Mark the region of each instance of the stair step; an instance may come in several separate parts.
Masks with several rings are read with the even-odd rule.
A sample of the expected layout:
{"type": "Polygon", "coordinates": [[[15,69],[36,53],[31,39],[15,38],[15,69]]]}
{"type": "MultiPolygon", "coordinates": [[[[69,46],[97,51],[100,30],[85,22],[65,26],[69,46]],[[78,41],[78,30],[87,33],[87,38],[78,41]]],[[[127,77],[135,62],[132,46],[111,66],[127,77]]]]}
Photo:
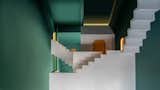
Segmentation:
{"type": "Polygon", "coordinates": [[[138,20],[134,19],[132,20],[131,21],[131,29],[150,29],[150,28],[151,24],[150,26],[151,20],[138,20]]]}
{"type": "Polygon", "coordinates": [[[128,31],[128,37],[146,37],[146,32],[142,31],[144,32],[140,31],[142,32],[138,31],[140,32],[136,31],[128,31]]]}
{"type": "Polygon", "coordinates": [[[141,32],[146,32],[150,30],[151,29],[133,29],[129,28],[128,31],[132,31],[141,32]]]}
{"type": "Polygon", "coordinates": [[[125,53],[133,53],[133,54],[141,52],[138,50],[127,49],[129,50],[124,50],[125,53]]]}
{"type": "Polygon", "coordinates": [[[134,19],[138,19],[147,20],[154,20],[155,18],[155,14],[154,16],[155,12],[159,9],[136,9],[134,12],[134,19]]]}
{"type": "MultiPolygon", "coordinates": [[[[101,54],[100,58],[104,57],[105,56],[107,55],[105,54],[101,54]]],[[[107,52],[107,51],[106,50],[106,52],[107,52]]]]}
{"type": "Polygon", "coordinates": [[[160,5],[159,7],[160,4],[160,1],[158,0],[137,0],[137,8],[146,9],[160,9],[160,5]]]}
{"type": "Polygon", "coordinates": [[[112,54],[119,54],[120,52],[120,50],[107,50],[107,55],[112,54]]]}
{"type": "Polygon", "coordinates": [[[125,39],[127,40],[125,41],[132,39],[137,39],[141,40],[146,39],[146,35],[141,36],[143,35],[136,35],[138,36],[134,35],[128,35],[125,39]]]}
{"type": "Polygon", "coordinates": [[[126,51],[139,51],[139,47],[131,46],[125,46],[124,49],[126,51]]]}
{"type": "Polygon", "coordinates": [[[130,45],[137,45],[142,46],[143,44],[143,40],[138,38],[126,38],[126,43],[124,44],[129,46],[130,45]]]}
{"type": "Polygon", "coordinates": [[[76,72],[77,73],[81,72],[83,70],[81,69],[77,69],[76,72]]]}

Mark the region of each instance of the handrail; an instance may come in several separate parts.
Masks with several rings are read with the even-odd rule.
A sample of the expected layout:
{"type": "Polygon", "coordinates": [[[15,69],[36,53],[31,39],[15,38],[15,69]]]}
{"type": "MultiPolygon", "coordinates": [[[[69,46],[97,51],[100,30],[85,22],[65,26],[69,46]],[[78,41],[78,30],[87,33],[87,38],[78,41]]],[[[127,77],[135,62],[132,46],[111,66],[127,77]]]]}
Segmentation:
{"type": "Polygon", "coordinates": [[[122,37],[120,40],[120,51],[123,52],[124,50],[125,38],[126,37],[122,37]]]}
{"type": "Polygon", "coordinates": [[[72,66],[73,60],[73,53],[68,49],[57,41],[51,40],[51,53],[57,57],[63,60],[64,60],[65,63],[70,65],[71,66],[72,66]]]}

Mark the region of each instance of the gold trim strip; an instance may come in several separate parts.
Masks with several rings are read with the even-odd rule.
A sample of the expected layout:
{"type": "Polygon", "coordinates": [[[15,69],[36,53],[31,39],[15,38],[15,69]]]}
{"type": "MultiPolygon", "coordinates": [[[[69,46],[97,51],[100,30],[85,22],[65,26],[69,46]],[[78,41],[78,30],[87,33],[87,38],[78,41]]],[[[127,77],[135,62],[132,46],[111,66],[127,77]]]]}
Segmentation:
{"type": "Polygon", "coordinates": [[[82,25],[87,26],[108,26],[110,24],[106,23],[85,23],[82,25]]]}

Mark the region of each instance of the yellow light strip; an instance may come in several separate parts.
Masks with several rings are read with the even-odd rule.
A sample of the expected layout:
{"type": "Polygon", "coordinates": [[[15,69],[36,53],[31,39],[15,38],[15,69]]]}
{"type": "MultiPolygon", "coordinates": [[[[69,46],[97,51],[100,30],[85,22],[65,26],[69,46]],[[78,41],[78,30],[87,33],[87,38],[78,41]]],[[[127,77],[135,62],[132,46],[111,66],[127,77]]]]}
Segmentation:
{"type": "Polygon", "coordinates": [[[108,26],[110,24],[106,23],[85,23],[82,25],[87,26],[108,26]]]}
{"type": "Polygon", "coordinates": [[[56,42],[57,38],[57,33],[55,32],[53,32],[53,40],[55,40],[56,42]]]}
{"type": "Polygon", "coordinates": [[[123,52],[124,50],[125,38],[123,36],[120,40],[120,51],[123,52]]]}

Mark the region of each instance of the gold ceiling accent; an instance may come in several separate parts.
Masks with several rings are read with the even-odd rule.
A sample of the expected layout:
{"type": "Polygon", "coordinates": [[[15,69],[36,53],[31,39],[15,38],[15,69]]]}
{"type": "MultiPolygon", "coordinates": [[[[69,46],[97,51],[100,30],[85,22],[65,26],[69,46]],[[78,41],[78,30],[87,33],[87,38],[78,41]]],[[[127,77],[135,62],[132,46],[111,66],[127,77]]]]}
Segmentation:
{"type": "Polygon", "coordinates": [[[108,22],[107,24],[108,20],[107,22],[108,19],[105,17],[85,17],[83,25],[86,26],[108,26],[108,22]]]}

